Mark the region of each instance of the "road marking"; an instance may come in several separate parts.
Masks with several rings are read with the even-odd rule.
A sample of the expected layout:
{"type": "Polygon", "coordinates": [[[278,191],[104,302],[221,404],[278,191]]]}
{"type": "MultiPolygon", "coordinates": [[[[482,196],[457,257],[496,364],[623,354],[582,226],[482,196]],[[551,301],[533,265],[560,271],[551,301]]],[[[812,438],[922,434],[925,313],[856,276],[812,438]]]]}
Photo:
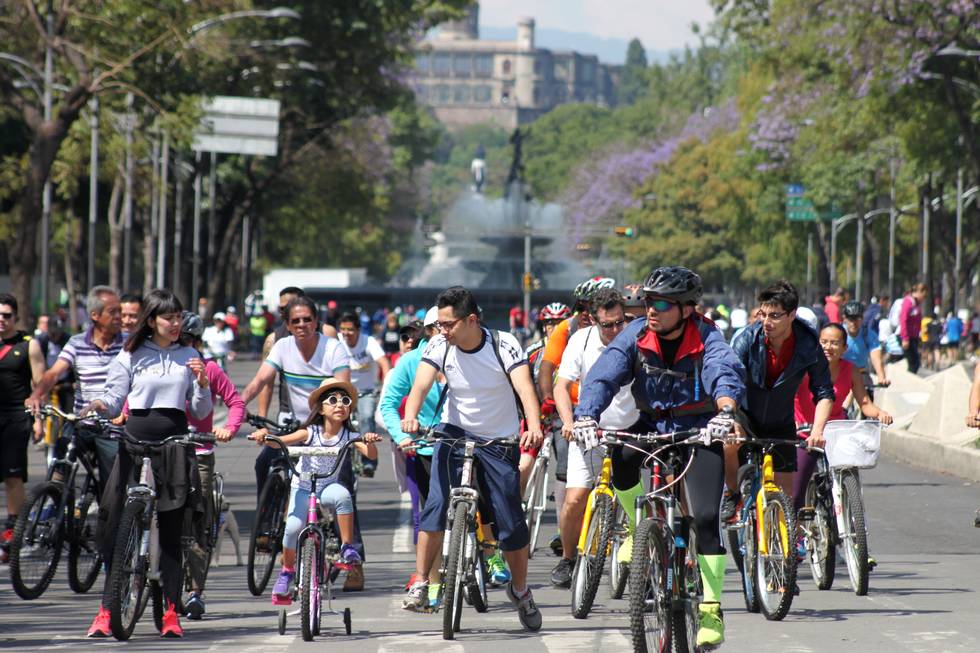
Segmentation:
{"type": "Polygon", "coordinates": [[[410,553],[414,551],[414,545],[413,541],[414,529],[412,521],[412,509],[411,496],[409,492],[403,492],[401,497],[399,509],[398,524],[394,531],[393,537],[392,548],[392,553],[410,553]]]}

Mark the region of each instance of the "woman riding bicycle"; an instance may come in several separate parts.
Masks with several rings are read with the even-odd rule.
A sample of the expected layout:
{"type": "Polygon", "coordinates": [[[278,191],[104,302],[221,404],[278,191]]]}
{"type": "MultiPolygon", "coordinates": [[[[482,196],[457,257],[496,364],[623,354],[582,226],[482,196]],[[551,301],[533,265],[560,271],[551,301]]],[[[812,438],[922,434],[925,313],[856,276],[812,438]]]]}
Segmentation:
{"type": "MultiPolygon", "coordinates": [[[[350,416],[355,411],[358,393],[351,383],[330,377],[324,380],[308,398],[311,414],[303,427],[291,434],[280,439],[287,445],[338,447],[360,435],[351,429],[350,416]]],[[[354,481],[351,458],[348,454],[336,469],[337,461],[328,457],[300,456],[298,467],[300,471],[324,474],[333,470],[328,478],[318,479],[317,484],[320,489],[320,504],[334,511],[342,545],[339,566],[348,568],[360,565],[362,560],[354,545],[354,511],[351,490],[354,481]]],[[[312,482],[293,475],[283,545],[283,566],[272,592],[273,605],[287,605],[291,603],[291,592],[296,566],[296,549],[299,534],[306,522],[308,501],[312,482]]],[[[377,459],[377,449],[374,443],[383,439],[377,433],[365,433],[363,441],[353,444],[366,458],[377,459]]],[[[258,431],[256,441],[274,448],[279,445],[266,439],[264,431],[258,431]]]]}
{"type": "MultiPolygon", "coordinates": [[[[94,409],[111,417],[119,415],[127,399],[131,414],[126,423],[126,434],[140,440],[157,441],[188,432],[187,412],[200,419],[212,412],[212,398],[204,362],[197,351],[179,343],[183,307],[177,297],[167,289],[158,289],[149,293],[144,301],[137,332],[133,333],[109,368],[104,394],[83,409],[83,415],[94,409]]],[[[173,445],[180,448],[165,448],[153,457],[154,476],[166,490],[157,497],[161,572],[165,606],[161,637],[183,637],[175,606],[179,603],[182,579],[181,545],[185,508],[196,508],[199,490],[193,449],[180,445],[173,445]]],[[[112,535],[125,501],[126,487],[137,469],[130,454],[118,456],[100,505],[100,529],[106,561],[111,559],[112,535]]],[[[106,637],[110,635],[108,603],[109,573],[99,611],[88,632],[89,637],[106,637]]]]}

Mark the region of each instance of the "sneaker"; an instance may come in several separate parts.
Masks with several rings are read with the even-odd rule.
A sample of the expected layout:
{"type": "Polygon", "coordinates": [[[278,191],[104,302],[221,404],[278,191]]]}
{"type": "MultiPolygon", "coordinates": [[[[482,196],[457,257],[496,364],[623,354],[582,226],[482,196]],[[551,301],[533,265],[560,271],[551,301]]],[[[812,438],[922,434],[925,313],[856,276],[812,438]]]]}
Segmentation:
{"type": "Polygon", "coordinates": [[[441,585],[440,583],[430,583],[428,589],[428,595],[427,604],[429,611],[434,611],[438,608],[439,596],[441,585]]]}
{"type": "Polygon", "coordinates": [[[0,564],[7,564],[9,557],[9,549],[10,543],[13,539],[13,528],[8,527],[1,531],[0,532],[0,564]]]}
{"type": "Polygon", "coordinates": [[[699,647],[716,647],[720,645],[724,642],[725,627],[723,619],[723,615],[719,603],[715,602],[699,603],[699,627],[696,638],[696,645],[699,647]]]}
{"type": "Polygon", "coordinates": [[[292,600],[292,585],[295,574],[295,571],[286,571],[284,570],[280,572],[272,591],[273,604],[291,604],[292,600]]]}
{"type": "Polygon", "coordinates": [[[510,581],[511,577],[510,573],[502,556],[499,550],[496,550],[492,556],[486,562],[490,577],[490,584],[496,588],[510,581]]]}
{"type": "Polygon", "coordinates": [[[160,633],[160,637],[177,638],[181,638],[183,633],[175,607],[172,603],[167,602],[167,608],[163,616],[163,624],[160,633]]]}
{"type": "Polygon", "coordinates": [[[414,583],[423,579],[418,574],[413,572],[409,580],[405,585],[405,591],[407,592],[414,583]]]}
{"type": "Polygon", "coordinates": [[[344,544],[341,549],[340,556],[340,564],[347,566],[348,570],[352,566],[361,564],[362,561],[361,557],[354,546],[350,544],[344,544]]]}
{"type": "Polygon", "coordinates": [[[563,556],[563,546],[560,535],[555,535],[551,541],[549,546],[552,551],[556,556],[561,557],[563,556]]]}
{"type": "Polygon", "coordinates": [[[535,632],[541,629],[542,623],[541,613],[536,606],[529,588],[518,598],[511,582],[506,585],[506,593],[511,602],[517,607],[520,621],[526,630],[535,632]]]}
{"type": "Polygon", "coordinates": [[[558,563],[551,572],[551,581],[554,586],[565,589],[570,588],[572,580],[572,576],[574,565],[573,561],[565,558],[561,558],[558,563]]]}
{"type": "Polygon", "coordinates": [[[629,565],[632,558],[633,538],[633,534],[631,533],[624,538],[617,552],[617,562],[622,565],[629,565]]]}
{"type": "Polygon", "coordinates": [[[868,558],[868,565],[869,571],[873,571],[876,567],[878,563],[877,562],[875,558],[869,555],[868,558]]]}
{"type": "Polygon", "coordinates": [[[737,520],[741,498],[738,492],[732,492],[726,488],[723,496],[720,514],[721,520],[730,523],[735,523],[737,520]]]}
{"type": "Polygon", "coordinates": [[[366,478],[374,478],[376,470],[376,465],[371,465],[365,464],[361,472],[361,475],[366,478]]]}
{"type": "Polygon", "coordinates": [[[111,635],[110,622],[110,613],[105,607],[101,606],[95,618],[87,632],[87,637],[92,638],[106,638],[111,635]]]}
{"type": "Polygon", "coordinates": [[[185,602],[185,615],[188,619],[195,620],[200,620],[205,613],[206,609],[204,601],[199,592],[192,592],[189,597],[185,602]]]}
{"type": "Polygon", "coordinates": [[[359,563],[351,565],[347,572],[345,582],[342,588],[342,592],[353,592],[362,591],[364,588],[364,580],[363,565],[359,563]]]}
{"type": "Polygon", "coordinates": [[[427,580],[422,579],[414,582],[409,588],[406,596],[403,600],[402,609],[415,612],[424,612],[428,603],[428,592],[429,584],[427,580]]]}

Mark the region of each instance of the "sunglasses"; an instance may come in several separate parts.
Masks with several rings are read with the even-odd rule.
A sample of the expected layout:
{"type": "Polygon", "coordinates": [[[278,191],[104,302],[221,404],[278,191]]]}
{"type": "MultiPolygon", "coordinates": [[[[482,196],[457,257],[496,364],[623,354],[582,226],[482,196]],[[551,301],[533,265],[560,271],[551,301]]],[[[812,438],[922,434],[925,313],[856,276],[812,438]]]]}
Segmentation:
{"type": "Polygon", "coordinates": [[[293,318],[289,321],[291,325],[295,325],[307,323],[313,323],[313,317],[296,317],[298,318],[293,318]]]}
{"type": "Polygon", "coordinates": [[[658,312],[664,312],[668,311],[676,305],[676,303],[663,299],[656,299],[646,298],[645,303],[647,308],[652,309],[658,312]]]}
{"type": "Polygon", "coordinates": [[[414,339],[415,336],[411,334],[402,334],[400,337],[401,342],[407,342],[414,339]]]}
{"type": "Polygon", "coordinates": [[[9,320],[13,318],[15,314],[11,312],[0,312],[0,318],[2,318],[6,320],[9,320]]]}
{"type": "Polygon", "coordinates": [[[603,322],[599,322],[598,325],[603,329],[609,330],[621,327],[626,324],[626,319],[625,318],[615,321],[603,322]]]}
{"type": "Polygon", "coordinates": [[[349,407],[352,403],[352,399],[348,396],[344,395],[330,395],[324,400],[323,400],[322,404],[333,406],[340,404],[345,407],[349,407]]]}

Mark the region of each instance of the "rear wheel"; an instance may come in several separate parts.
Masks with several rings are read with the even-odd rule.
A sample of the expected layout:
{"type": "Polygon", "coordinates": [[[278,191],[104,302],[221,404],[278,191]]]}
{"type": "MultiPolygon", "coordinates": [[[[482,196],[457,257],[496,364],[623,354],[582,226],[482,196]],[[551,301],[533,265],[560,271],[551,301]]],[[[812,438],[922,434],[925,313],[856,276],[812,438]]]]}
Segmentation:
{"type": "Polygon", "coordinates": [[[757,586],[761,611],[768,620],[782,620],[788,612],[792,603],[796,586],[796,569],[797,565],[795,539],[796,529],[795,518],[791,502],[782,491],[765,491],[766,504],[764,512],[764,522],[761,535],[766,544],[767,552],[759,551],[756,567],[757,586]]]}
{"type": "Polygon", "coordinates": [[[458,503],[455,508],[447,557],[445,561],[446,572],[443,581],[443,639],[452,640],[460,627],[462,603],[462,594],[464,578],[464,568],[463,556],[469,516],[468,507],[465,503],[458,503]]]}
{"type": "Polygon", "coordinates": [[[575,618],[582,619],[586,618],[591,610],[600,582],[613,529],[614,510],[612,498],[606,494],[596,494],[595,505],[588,525],[584,551],[579,553],[572,578],[572,613],[575,618]]]}
{"type": "Polygon", "coordinates": [[[304,641],[313,641],[319,616],[319,585],[317,545],[314,537],[306,537],[301,546],[301,565],[300,574],[301,596],[301,607],[300,611],[302,636],[304,641]]]}
{"type": "Polygon", "coordinates": [[[867,535],[863,503],[859,483],[854,471],[846,471],[841,474],[841,500],[845,533],[841,534],[850,581],[856,595],[862,596],[867,594],[869,573],[867,535]]]}
{"type": "Polygon", "coordinates": [[[484,552],[480,544],[474,541],[476,560],[472,575],[467,584],[466,593],[468,603],[473,606],[478,613],[484,613],[488,611],[488,600],[487,595],[488,573],[485,560],[484,552]]]}
{"type": "Polygon", "coordinates": [[[671,633],[671,598],[668,586],[668,571],[670,562],[663,532],[658,522],[649,518],[640,522],[636,528],[629,574],[630,596],[630,629],[635,653],[663,653],[670,649],[671,633]]]}
{"type": "Polygon", "coordinates": [[[674,649],[675,653],[699,653],[696,645],[697,633],[700,625],[699,606],[703,596],[703,590],[698,560],[696,535],[690,524],[690,519],[685,519],[684,528],[688,531],[683,536],[687,546],[682,550],[675,550],[675,555],[680,558],[679,572],[675,574],[678,584],[677,598],[673,605],[672,616],[673,620],[671,629],[674,649]]]}
{"type": "Polygon", "coordinates": [[[619,563],[619,553],[628,534],[629,522],[627,515],[618,502],[614,502],[615,515],[610,556],[610,598],[615,599],[621,599],[625,592],[629,574],[629,564],[619,563]]]}
{"type": "Polygon", "coordinates": [[[96,542],[96,536],[98,516],[98,502],[94,484],[86,483],[82,485],[84,493],[75,508],[72,523],[72,536],[69,550],[68,565],[68,578],[71,589],[77,593],[84,593],[90,590],[98,576],[102,565],[102,557],[96,542]]]}
{"type": "Polygon", "coordinates": [[[255,596],[262,595],[270,579],[280,545],[279,540],[287,490],[286,483],[278,473],[273,473],[268,478],[261,492],[249,545],[247,564],[247,580],[249,591],[255,596]]]}
{"type": "Polygon", "coordinates": [[[529,533],[529,558],[533,557],[537,544],[541,522],[547,500],[547,477],[548,469],[546,460],[540,458],[535,461],[531,476],[528,482],[525,515],[529,533]]]}
{"type": "MultiPolygon", "coordinates": [[[[148,582],[148,592],[152,606],[152,614],[155,627],[158,632],[162,632],[163,626],[163,617],[166,609],[161,584],[157,581],[152,580],[148,582]]],[[[183,613],[183,609],[179,612],[183,613]]]]}
{"type": "Polygon", "coordinates": [[[29,493],[16,522],[9,552],[9,563],[11,580],[16,594],[27,601],[40,597],[47,588],[56,571],[61,554],[64,535],[63,516],[59,510],[62,496],[61,485],[51,480],[36,487],[29,493]]]}
{"type": "Polygon", "coordinates": [[[808,485],[806,493],[806,505],[813,508],[812,519],[800,522],[806,535],[806,545],[807,557],[816,586],[821,590],[829,590],[834,582],[836,562],[836,526],[831,499],[818,491],[818,481],[815,477],[808,485]]]}
{"type": "Polygon", "coordinates": [[[110,626],[113,636],[119,640],[128,640],[139,618],[146,587],[147,561],[141,554],[141,546],[144,534],[144,518],[145,504],[139,500],[131,500],[125,505],[117,533],[113,555],[109,580],[110,594],[107,608],[110,613],[110,626]]]}

